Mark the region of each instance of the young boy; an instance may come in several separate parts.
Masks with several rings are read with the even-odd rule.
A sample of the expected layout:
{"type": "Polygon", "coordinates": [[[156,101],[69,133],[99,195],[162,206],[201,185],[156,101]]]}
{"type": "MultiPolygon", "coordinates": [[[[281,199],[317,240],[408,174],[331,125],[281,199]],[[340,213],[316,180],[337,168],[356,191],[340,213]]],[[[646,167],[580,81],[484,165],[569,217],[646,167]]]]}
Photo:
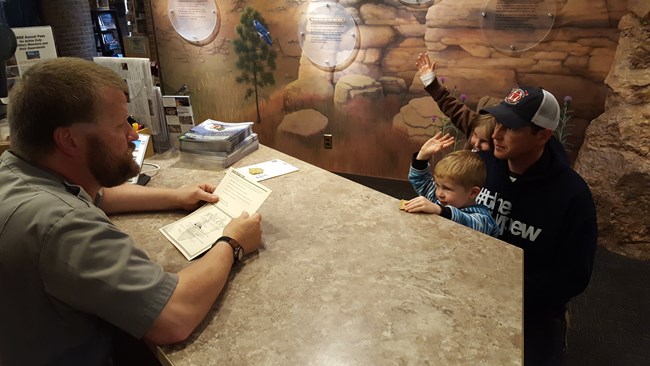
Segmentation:
{"type": "Polygon", "coordinates": [[[448,135],[443,136],[440,132],[424,144],[418,153],[414,155],[409,174],[409,180],[415,190],[420,196],[405,203],[404,208],[405,212],[420,212],[436,214],[489,235],[496,237],[499,232],[498,227],[486,206],[477,204],[475,200],[481,189],[486,179],[486,170],[484,162],[478,154],[467,150],[457,151],[448,154],[436,164],[432,179],[428,161],[434,154],[451,145],[454,139],[448,135]]]}

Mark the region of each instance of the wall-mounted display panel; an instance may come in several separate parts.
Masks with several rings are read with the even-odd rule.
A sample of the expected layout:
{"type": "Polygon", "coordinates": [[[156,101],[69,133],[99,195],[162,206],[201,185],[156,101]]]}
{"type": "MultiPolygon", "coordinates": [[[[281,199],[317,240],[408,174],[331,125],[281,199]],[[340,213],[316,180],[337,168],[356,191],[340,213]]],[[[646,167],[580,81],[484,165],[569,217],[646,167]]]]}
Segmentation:
{"type": "Polygon", "coordinates": [[[553,27],[556,17],[557,9],[555,0],[488,0],[479,15],[481,29],[487,42],[498,50],[509,53],[526,51],[543,41],[553,27]]]}
{"type": "Polygon", "coordinates": [[[354,20],[344,7],[336,3],[327,3],[308,10],[301,22],[299,28],[299,42],[303,53],[315,64],[324,68],[333,68],[349,60],[358,46],[358,31],[354,20]]]}
{"type": "Polygon", "coordinates": [[[219,14],[217,5],[215,0],[169,0],[168,7],[168,13],[169,19],[175,31],[185,40],[193,44],[200,45],[205,45],[213,40],[218,32],[219,22],[219,14]]]}

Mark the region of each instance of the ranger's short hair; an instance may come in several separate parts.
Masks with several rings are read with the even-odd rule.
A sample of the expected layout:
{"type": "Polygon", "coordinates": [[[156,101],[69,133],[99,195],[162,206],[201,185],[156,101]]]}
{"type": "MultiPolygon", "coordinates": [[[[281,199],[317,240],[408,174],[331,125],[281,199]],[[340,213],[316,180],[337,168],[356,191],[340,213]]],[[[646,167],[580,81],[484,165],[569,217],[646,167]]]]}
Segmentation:
{"type": "Polygon", "coordinates": [[[94,123],[99,116],[103,92],[112,88],[120,90],[128,96],[128,88],[124,79],[108,68],[80,58],[63,57],[40,61],[28,69],[11,90],[9,96],[8,116],[10,127],[11,150],[28,160],[35,161],[53,150],[55,146],[53,135],[56,128],[68,126],[78,123],[94,123]]]}

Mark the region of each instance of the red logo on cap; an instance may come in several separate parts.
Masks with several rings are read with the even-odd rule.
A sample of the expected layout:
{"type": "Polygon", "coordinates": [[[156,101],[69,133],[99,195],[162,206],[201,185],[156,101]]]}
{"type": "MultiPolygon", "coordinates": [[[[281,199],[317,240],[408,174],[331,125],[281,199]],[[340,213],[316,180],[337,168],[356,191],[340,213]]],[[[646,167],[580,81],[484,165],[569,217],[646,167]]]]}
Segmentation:
{"type": "Polygon", "coordinates": [[[510,93],[504,100],[506,103],[514,105],[518,103],[522,98],[528,95],[528,92],[520,88],[513,88],[510,93]]]}

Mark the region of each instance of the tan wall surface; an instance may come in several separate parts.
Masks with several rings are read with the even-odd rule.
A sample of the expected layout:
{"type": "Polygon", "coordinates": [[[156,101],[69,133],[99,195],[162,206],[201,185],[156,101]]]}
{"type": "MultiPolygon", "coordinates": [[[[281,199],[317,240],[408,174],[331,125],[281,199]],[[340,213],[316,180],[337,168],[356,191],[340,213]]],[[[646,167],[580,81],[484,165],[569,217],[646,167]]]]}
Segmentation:
{"type": "MultiPolygon", "coordinates": [[[[261,122],[254,127],[262,143],[329,170],[356,174],[406,179],[411,154],[423,141],[421,136],[410,136],[394,126],[394,120],[399,120],[403,109],[410,101],[425,96],[416,73],[415,58],[419,52],[426,52],[438,62],[438,74],[446,77],[448,86],[468,95],[468,104],[474,107],[479,98],[487,95],[502,97],[517,83],[539,85],[551,91],[561,103],[565,96],[572,96],[573,123],[572,154],[576,155],[588,123],[603,111],[607,88],[603,82],[612,64],[618,40],[617,25],[626,8],[626,1],[558,1],[556,20],[551,32],[541,43],[527,51],[509,54],[494,49],[482,34],[477,17],[485,0],[451,1],[430,1],[426,6],[410,7],[398,1],[339,1],[355,19],[359,32],[359,49],[349,64],[339,70],[324,70],[314,65],[301,52],[298,31],[301,18],[312,2],[272,0],[234,1],[218,1],[220,25],[217,37],[207,45],[197,46],[184,41],[174,30],[167,16],[168,0],[151,2],[165,93],[169,93],[188,83],[197,122],[209,118],[227,121],[253,121],[257,118],[254,98],[245,99],[245,88],[234,81],[240,72],[235,65],[238,58],[231,41],[237,36],[235,29],[244,6],[253,7],[262,15],[274,41],[272,48],[277,52],[275,85],[261,90],[261,122]],[[292,120],[291,114],[302,109],[315,111],[324,117],[315,119],[320,127],[311,136],[303,136],[280,126],[285,119],[292,120]],[[322,133],[333,134],[333,150],[323,150],[322,133]],[[343,84],[339,82],[345,75],[356,76],[343,84]]],[[[423,115],[421,119],[435,128],[428,115],[423,115]]]]}

